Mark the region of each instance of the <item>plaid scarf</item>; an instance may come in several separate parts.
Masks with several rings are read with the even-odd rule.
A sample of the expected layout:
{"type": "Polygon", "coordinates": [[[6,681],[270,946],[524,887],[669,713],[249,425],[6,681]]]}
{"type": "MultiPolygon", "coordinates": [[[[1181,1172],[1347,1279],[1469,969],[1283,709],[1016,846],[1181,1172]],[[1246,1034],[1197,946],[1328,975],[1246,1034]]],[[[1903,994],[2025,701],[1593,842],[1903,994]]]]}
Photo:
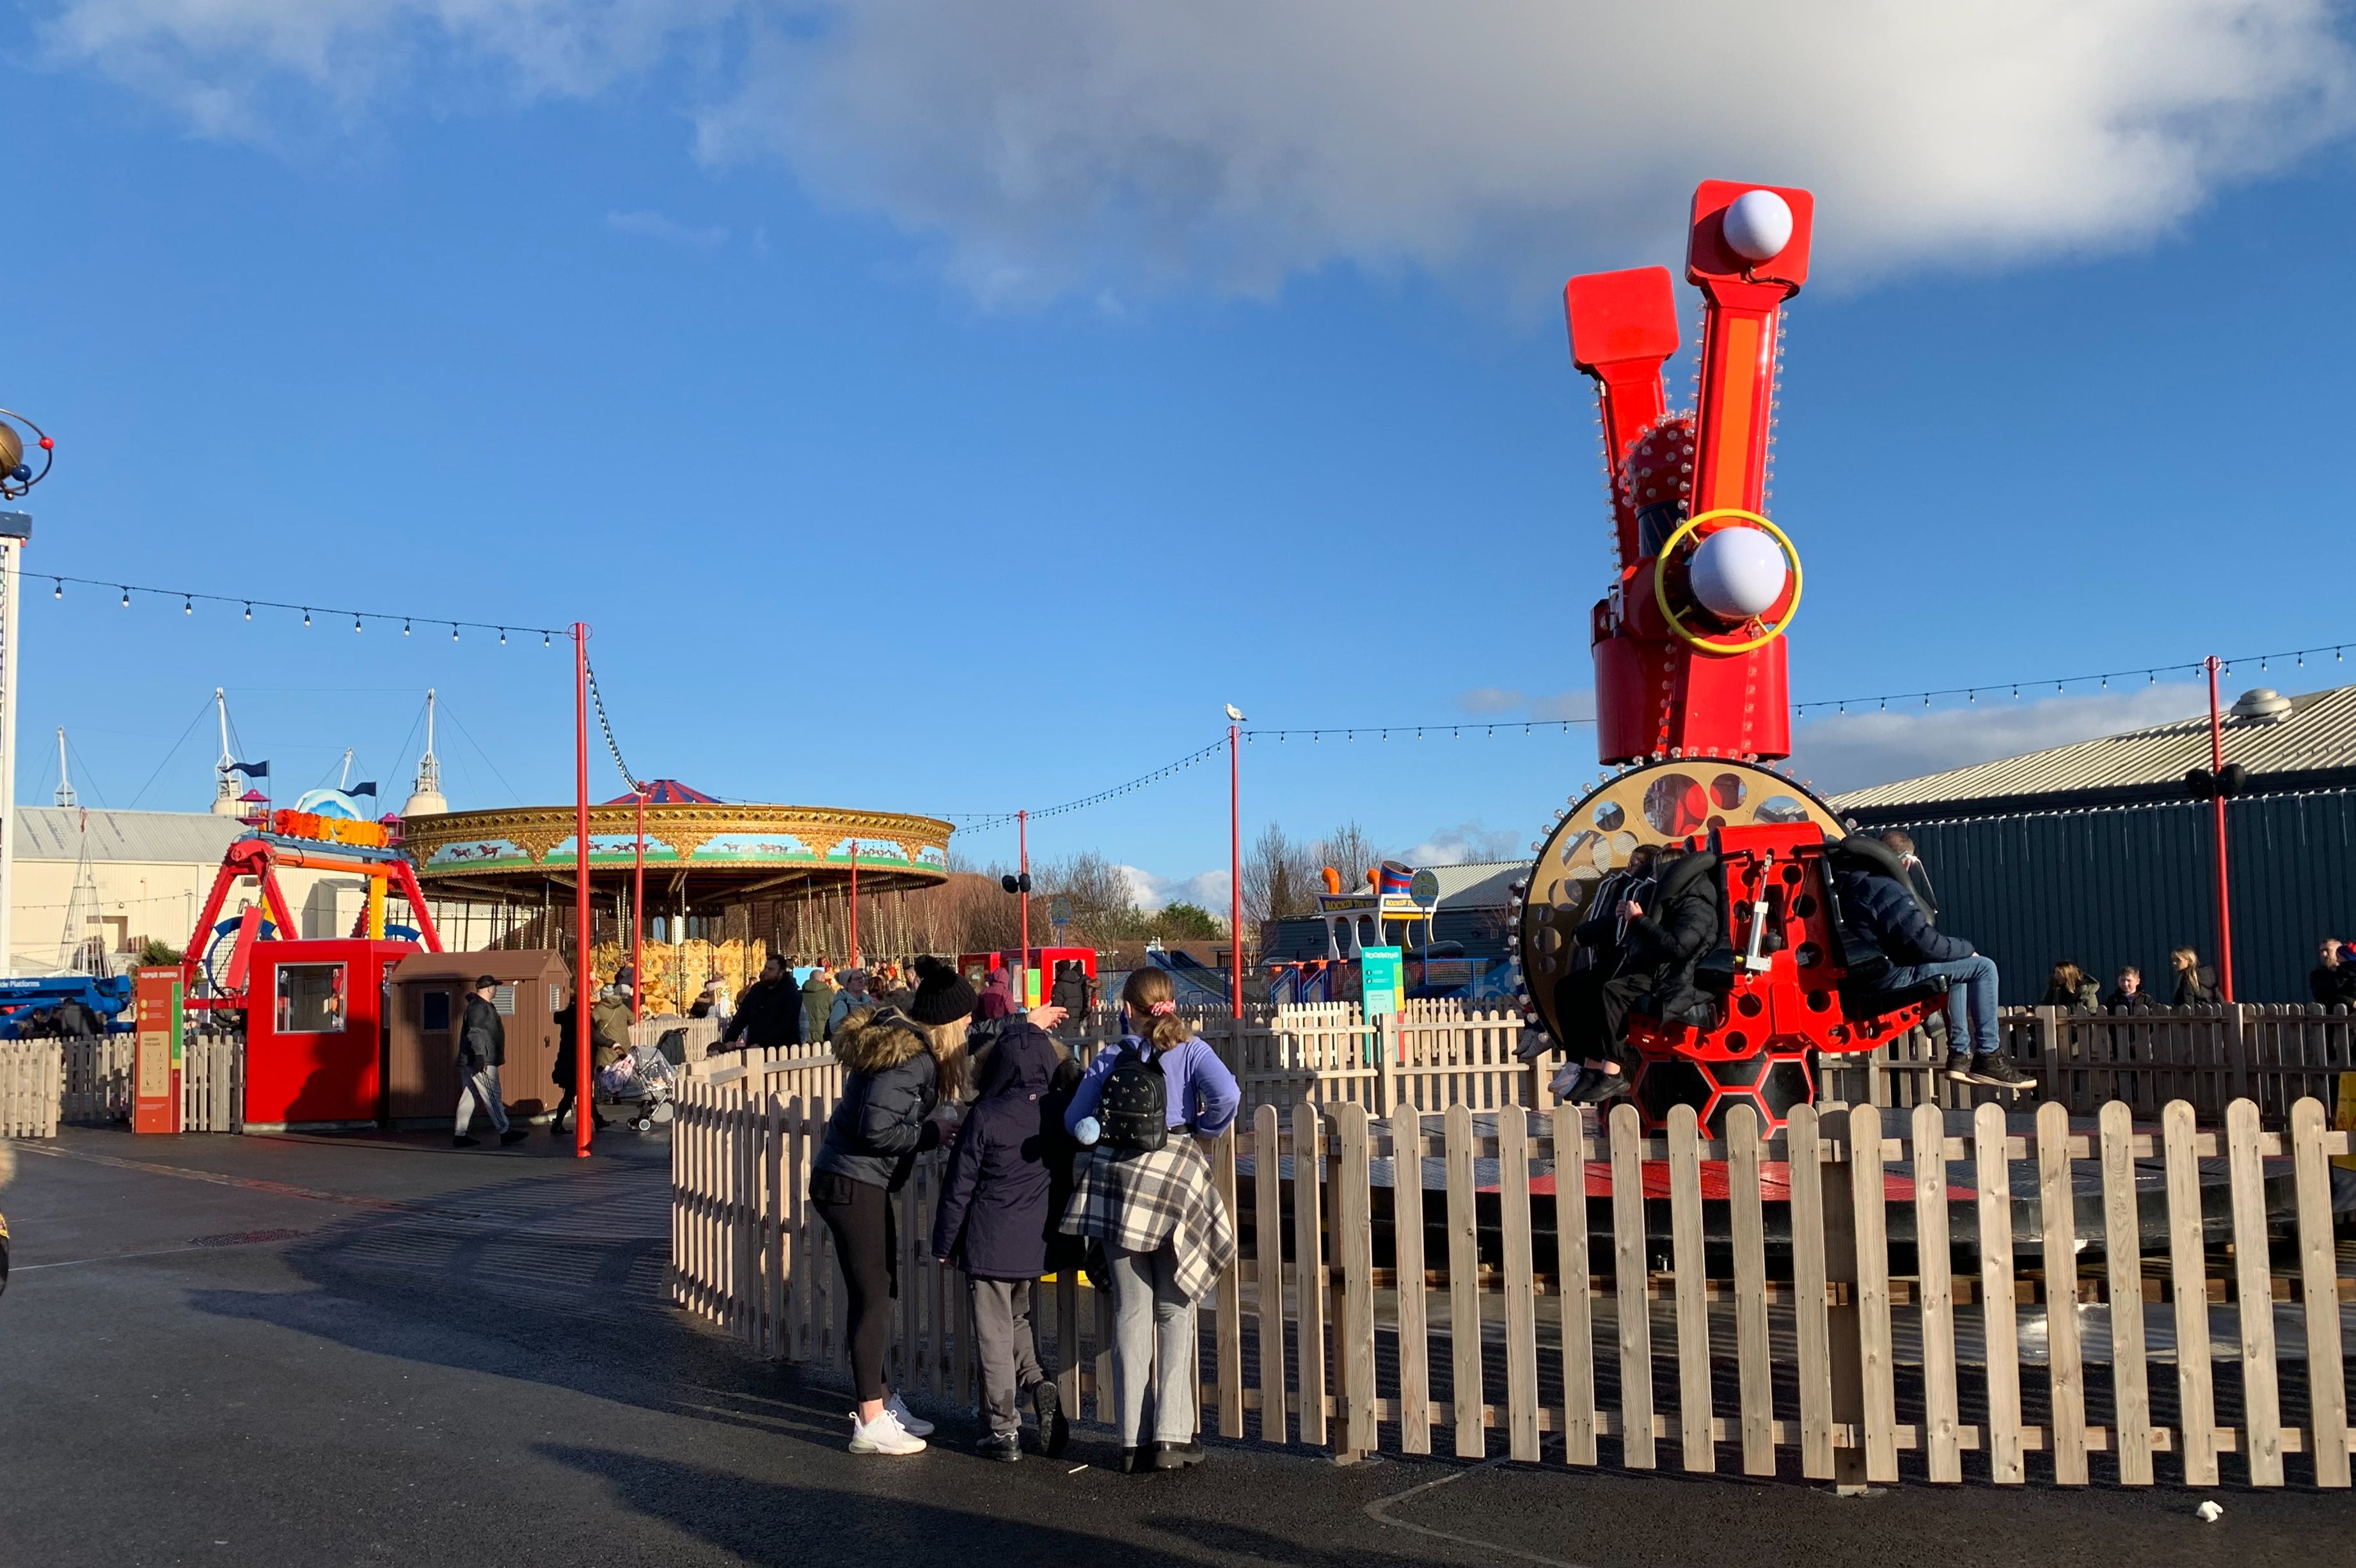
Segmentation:
{"type": "Polygon", "coordinates": [[[1065,1234],[1095,1239],[1131,1252],[1151,1252],[1170,1241],[1176,1258],[1175,1285],[1189,1301],[1198,1301],[1236,1258],[1237,1246],[1232,1220],[1213,1186],[1208,1161],[1194,1140],[1181,1133],[1172,1136],[1161,1150],[1146,1153],[1097,1149],[1084,1151],[1073,1194],[1059,1228],[1065,1234]]]}

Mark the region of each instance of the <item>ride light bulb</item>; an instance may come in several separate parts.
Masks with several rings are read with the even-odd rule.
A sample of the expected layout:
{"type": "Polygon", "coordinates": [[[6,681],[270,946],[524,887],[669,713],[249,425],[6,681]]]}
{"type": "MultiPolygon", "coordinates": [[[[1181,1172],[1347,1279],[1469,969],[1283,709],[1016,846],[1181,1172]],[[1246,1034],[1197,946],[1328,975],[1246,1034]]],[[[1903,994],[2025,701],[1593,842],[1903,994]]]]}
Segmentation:
{"type": "Polygon", "coordinates": [[[1725,528],[1703,540],[1691,564],[1691,585],[1697,600],[1713,614],[1731,620],[1747,620],[1771,610],[1783,596],[1790,575],[1783,553],[1772,537],[1753,527],[1725,528]]]}
{"type": "Polygon", "coordinates": [[[1738,254],[1755,264],[1771,261],[1783,251],[1792,239],[1795,220],[1789,206],[1780,195],[1764,188],[1747,191],[1726,209],[1721,222],[1728,245],[1738,254]]]}

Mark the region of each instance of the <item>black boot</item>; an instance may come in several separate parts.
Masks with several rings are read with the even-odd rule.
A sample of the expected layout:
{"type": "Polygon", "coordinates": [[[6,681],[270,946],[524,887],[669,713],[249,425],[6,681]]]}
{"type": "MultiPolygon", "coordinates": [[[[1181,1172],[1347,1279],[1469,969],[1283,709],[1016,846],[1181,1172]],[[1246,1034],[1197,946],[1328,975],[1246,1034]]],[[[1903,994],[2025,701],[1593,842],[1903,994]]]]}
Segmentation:
{"type": "Polygon", "coordinates": [[[1183,1443],[1157,1442],[1152,1446],[1151,1467],[1156,1470],[1177,1470],[1203,1463],[1207,1455],[1197,1442],[1187,1441],[1183,1443]]]}
{"type": "Polygon", "coordinates": [[[1061,1408],[1059,1389],[1053,1380],[1044,1380],[1032,1388],[1031,1395],[1037,1421],[1042,1451],[1049,1457],[1058,1456],[1065,1451],[1069,1440],[1069,1423],[1061,1408]]]}

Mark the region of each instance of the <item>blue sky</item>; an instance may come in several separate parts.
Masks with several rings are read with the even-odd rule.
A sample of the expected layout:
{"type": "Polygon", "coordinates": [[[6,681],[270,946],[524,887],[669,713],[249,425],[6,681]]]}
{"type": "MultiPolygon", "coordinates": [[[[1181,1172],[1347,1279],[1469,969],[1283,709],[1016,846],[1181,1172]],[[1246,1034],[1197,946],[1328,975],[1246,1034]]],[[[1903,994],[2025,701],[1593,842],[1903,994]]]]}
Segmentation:
{"type": "MultiPolygon", "coordinates": [[[[1323,6],[1219,7],[1228,32],[1083,0],[1031,0],[982,27],[954,7],[494,0],[33,0],[0,13],[33,42],[0,67],[16,207],[0,253],[0,395],[59,437],[58,474],[32,497],[17,797],[46,802],[62,724],[87,800],[198,810],[209,794],[210,719],[172,749],[217,684],[287,794],[357,750],[359,774],[404,788],[423,690],[444,694],[445,783],[455,805],[563,799],[572,766],[569,662],[531,638],[450,637],[423,618],[596,628],[593,651],[630,765],[727,796],[965,812],[1053,806],[1215,739],[1228,700],[1267,726],[1505,723],[1497,738],[1252,746],[1245,818],[1310,834],[1355,817],[1391,851],[1515,853],[1596,769],[1589,731],[1520,736],[1520,719],[1582,711],[1585,618],[1609,561],[1588,386],[1567,363],[1558,291],[1573,270],[1675,262],[1679,213],[1703,174],[1812,185],[1822,202],[1816,281],[1794,306],[1774,509],[1810,574],[1791,660],[1804,700],[1987,682],[2002,699],[1806,725],[1801,765],[1835,789],[2190,712],[2191,686],[2009,693],[2009,681],[2356,639],[2356,556],[2331,480],[2347,441],[2356,320],[2335,287],[2356,238],[2348,61],[2338,13],[2297,4],[2099,5],[2037,49],[2038,6],[1924,7],[1849,58],[1828,46],[1843,9],[1755,40],[1770,83],[1752,104],[1677,106],[1612,64],[1661,48],[1603,8],[1370,6],[1349,49],[1321,48],[1323,6]],[[53,599],[42,571],[319,605],[300,617],[70,586],[53,599]],[[410,635],[328,615],[352,607],[417,615],[410,635]]],[[[1224,900],[1225,771],[1209,764],[1098,809],[1042,822],[1034,854],[1098,849],[1170,892],[1224,900]]],[[[1704,61],[1751,13],[1694,3],[1672,19],[1704,61]]],[[[2304,689],[2339,677],[2329,656],[2230,682],[2304,689]]],[[[977,861],[1012,854],[1009,831],[960,844],[977,861]]]]}

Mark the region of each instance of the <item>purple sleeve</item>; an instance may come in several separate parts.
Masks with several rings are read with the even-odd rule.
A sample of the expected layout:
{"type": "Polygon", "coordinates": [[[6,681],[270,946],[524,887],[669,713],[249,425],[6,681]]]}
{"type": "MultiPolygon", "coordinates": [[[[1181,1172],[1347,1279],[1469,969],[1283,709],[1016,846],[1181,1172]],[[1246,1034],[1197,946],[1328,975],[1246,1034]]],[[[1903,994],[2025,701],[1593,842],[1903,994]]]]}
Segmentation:
{"type": "Polygon", "coordinates": [[[1206,1041],[1197,1035],[1187,1046],[1190,1055],[1186,1098],[1195,1135],[1213,1138],[1226,1131],[1234,1121],[1240,1104],[1240,1090],[1235,1077],[1206,1041]]]}

